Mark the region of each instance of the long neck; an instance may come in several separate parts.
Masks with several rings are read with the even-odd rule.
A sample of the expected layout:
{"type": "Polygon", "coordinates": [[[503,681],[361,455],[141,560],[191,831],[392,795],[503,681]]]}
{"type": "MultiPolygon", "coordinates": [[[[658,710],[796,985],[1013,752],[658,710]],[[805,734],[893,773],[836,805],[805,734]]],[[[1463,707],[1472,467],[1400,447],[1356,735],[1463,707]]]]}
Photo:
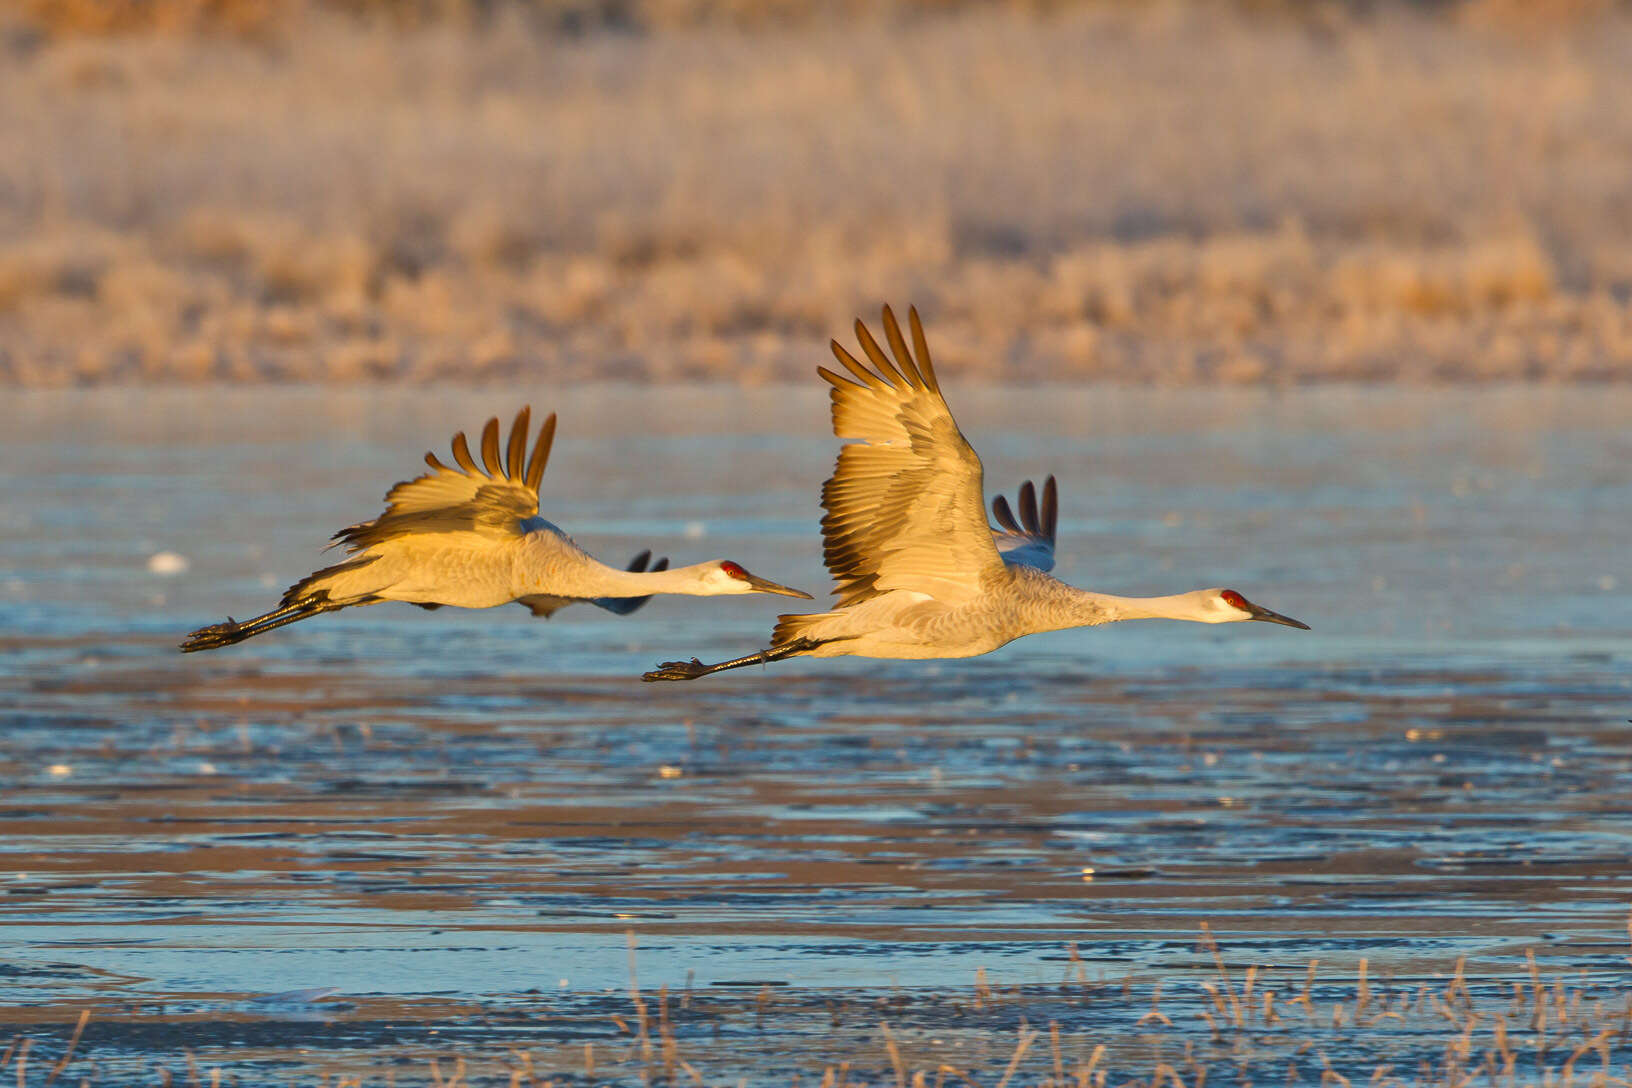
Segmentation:
{"type": "Polygon", "coordinates": [[[1099,625],[1129,619],[1159,618],[1200,621],[1200,617],[1190,594],[1150,597],[1125,597],[1083,590],[1061,584],[1062,591],[1048,611],[1047,621],[1050,630],[1099,625]]]}
{"type": "Polygon", "coordinates": [[[574,586],[574,595],[593,597],[633,597],[661,593],[665,594],[710,595],[702,579],[703,575],[714,567],[712,563],[704,563],[658,571],[638,572],[623,570],[597,563],[588,574],[587,584],[581,588],[574,586]]]}

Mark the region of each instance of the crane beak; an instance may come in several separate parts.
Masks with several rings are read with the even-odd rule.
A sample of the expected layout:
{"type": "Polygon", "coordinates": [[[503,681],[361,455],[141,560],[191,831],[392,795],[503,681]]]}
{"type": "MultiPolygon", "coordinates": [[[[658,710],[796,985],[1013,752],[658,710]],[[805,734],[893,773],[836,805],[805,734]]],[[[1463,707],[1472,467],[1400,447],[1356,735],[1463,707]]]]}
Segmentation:
{"type": "Polygon", "coordinates": [[[809,594],[748,573],[745,581],[754,590],[760,592],[804,599],[815,599],[809,594]]]}
{"type": "Polygon", "coordinates": [[[1249,606],[1250,618],[1252,620],[1279,624],[1303,630],[1311,630],[1309,626],[1301,622],[1257,605],[1247,602],[1249,606]]]}

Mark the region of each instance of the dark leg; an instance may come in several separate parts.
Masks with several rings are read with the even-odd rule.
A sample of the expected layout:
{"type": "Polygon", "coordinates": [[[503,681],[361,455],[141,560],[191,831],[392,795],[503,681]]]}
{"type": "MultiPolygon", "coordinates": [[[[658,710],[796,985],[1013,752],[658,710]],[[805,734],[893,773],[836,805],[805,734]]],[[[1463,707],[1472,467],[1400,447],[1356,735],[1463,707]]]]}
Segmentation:
{"type": "Polygon", "coordinates": [[[813,640],[801,639],[739,658],[707,666],[695,657],[688,662],[669,661],[661,663],[658,668],[643,674],[642,679],[646,682],[690,680],[716,672],[758,664],[765,664],[809,652],[822,643],[813,640]]]}
{"type": "Polygon", "coordinates": [[[181,652],[188,653],[217,648],[243,641],[258,634],[326,612],[338,610],[353,604],[375,603],[372,598],[348,602],[331,602],[325,597],[312,595],[242,623],[233,620],[229,617],[225,622],[206,626],[192,632],[180,646],[181,652]]]}

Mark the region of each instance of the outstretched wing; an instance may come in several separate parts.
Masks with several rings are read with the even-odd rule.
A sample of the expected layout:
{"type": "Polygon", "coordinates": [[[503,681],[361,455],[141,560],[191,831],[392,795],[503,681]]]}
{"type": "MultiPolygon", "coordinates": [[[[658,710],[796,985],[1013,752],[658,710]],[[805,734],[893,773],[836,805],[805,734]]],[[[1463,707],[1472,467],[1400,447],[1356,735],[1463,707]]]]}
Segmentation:
{"type": "Polygon", "coordinates": [[[1020,518],[1017,522],[1005,497],[1000,494],[992,500],[993,515],[1002,529],[992,529],[994,543],[1006,564],[1029,566],[1045,572],[1053,569],[1057,521],[1057,489],[1055,479],[1051,474],[1045,481],[1040,512],[1035,487],[1029,479],[1022,484],[1017,496],[1020,518]]]}
{"type": "Polygon", "coordinates": [[[520,522],[538,513],[538,490],[549,456],[556,426],[556,414],[550,414],[541,427],[529,458],[526,445],[530,430],[530,407],[523,407],[514,420],[506,447],[501,457],[498,418],[489,418],[482,431],[480,465],[472,455],[464,432],[457,433],[451,443],[455,466],[446,465],[430,452],[424,456],[432,471],[414,479],[396,484],[386,495],[387,510],[376,519],[348,527],[335,534],[333,542],[356,552],[390,538],[410,533],[478,531],[497,536],[520,535],[520,522]]]}
{"type": "Polygon", "coordinates": [[[883,325],[895,362],[890,361],[859,319],[855,333],[872,367],[860,363],[834,340],[832,350],[851,378],[820,367],[817,372],[832,385],[832,426],[837,437],[862,440],[841,447],[834,473],[822,488],[824,560],[836,582],[840,608],[898,589],[923,593],[952,605],[979,595],[985,583],[1005,572],[984,515],[982,464],[956,425],[939,388],[916,309],[908,310],[913,348],[910,352],[891,309],[883,308],[883,325]]]}
{"type": "MultiPolygon", "coordinates": [[[[535,617],[547,618],[568,605],[586,602],[619,615],[627,615],[637,610],[650,600],[652,596],[595,598],[569,597],[539,594],[517,598],[516,602],[528,608],[535,617]]],[[[626,569],[637,572],[660,571],[668,568],[669,562],[665,556],[648,566],[651,556],[650,550],[644,550],[632,559],[626,569]]]]}

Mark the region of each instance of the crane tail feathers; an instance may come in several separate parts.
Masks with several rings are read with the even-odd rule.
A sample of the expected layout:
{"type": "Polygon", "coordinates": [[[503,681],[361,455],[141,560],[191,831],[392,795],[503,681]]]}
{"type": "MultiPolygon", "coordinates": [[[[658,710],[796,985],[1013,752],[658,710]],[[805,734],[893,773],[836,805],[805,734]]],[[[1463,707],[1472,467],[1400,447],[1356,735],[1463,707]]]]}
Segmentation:
{"type": "Polygon", "coordinates": [[[1052,545],[1056,538],[1058,515],[1058,504],[1057,487],[1055,478],[1051,473],[1045,481],[1042,504],[1042,532],[1052,545]]]}

